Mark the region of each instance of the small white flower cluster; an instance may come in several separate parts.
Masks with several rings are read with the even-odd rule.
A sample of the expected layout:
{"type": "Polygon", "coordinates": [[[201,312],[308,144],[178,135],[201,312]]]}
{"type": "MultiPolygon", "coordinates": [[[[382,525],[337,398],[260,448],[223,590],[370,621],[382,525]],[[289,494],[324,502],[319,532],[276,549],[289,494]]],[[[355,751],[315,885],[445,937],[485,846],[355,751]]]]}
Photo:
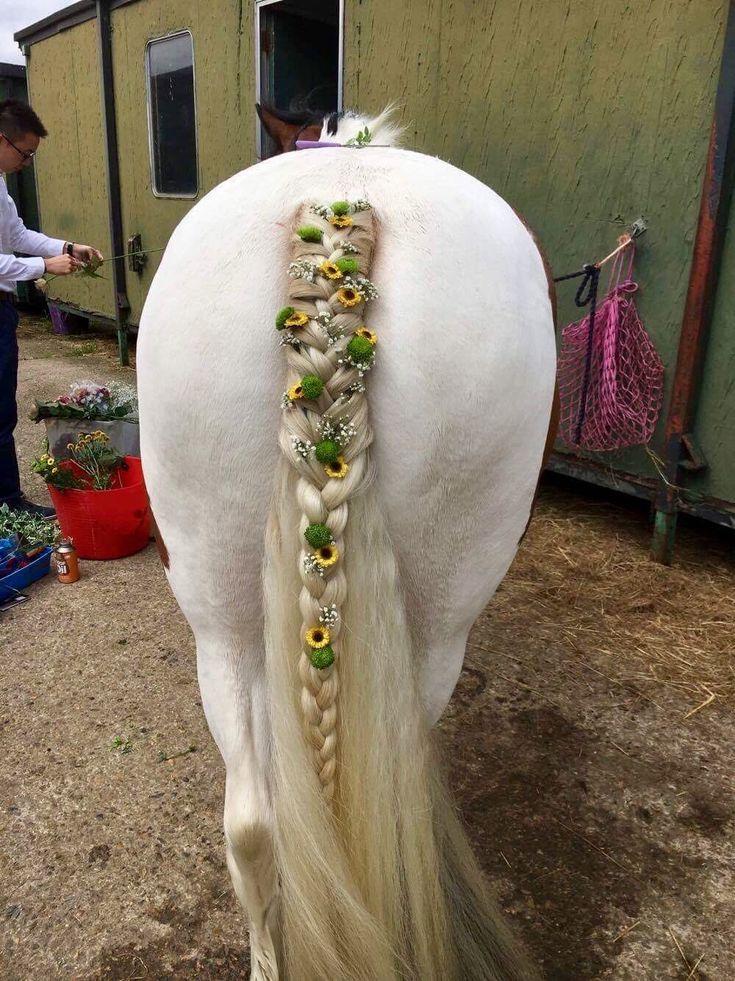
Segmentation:
{"type": "Polygon", "coordinates": [[[352,203],[351,208],[352,212],[359,212],[371,209],[371,205],[364,199],[359,199],[352,203]]]}
{"type": "Polygon", "coordinates": [[[331,606],[325,606],[320,609],[319,622],[329,627],[333,627],[339,618],[339,614],[336,605],[332,604],[331,606]]]}
{"type": "Polygon", "coordinates": [[[281,397],[280,404],[281,409],[290,409],[294,404],[288,393],[289,392],[284,392],[281,397]]]}
{"type": "Polygon", "coordinates": [[[313,448],[311,441],[305,440],[307,441],[302,440],[298,437],[291,435],[291,441],[293,450],[304,459],[308,459],[310,453],[313,448]]]}
{"type": "Polygon", "coordinates": [[[313,554],[307,554],[304,558],[304,568],[307,573],[317,573],[321,578],[325,578],[325,569],[315,558],[313,554]]]}
{"type": "Polygon", "coordinates": [[[354,255],[359,254],[359,249],[352,243],[348,241],[340,243],[340,248],[342,252],[346,255],[354,255]]]}
{"type": "Polygon", "coordinates": [[[304,259],[291,263],[288,270],[288,275],[292,278],[300,278],[310,283],[314,283],[318,272],[318,268],[316,264],[307,260],[304,259]]]}
{"type": "Polygon", "coordinates": [[[316,204],[312,205],[310,210],[314,213],[326,220],[328,220],[332,213],[330,208],[324,205],[316,204]]]}
{"type": "Polygon", "coordinates": [[[346,448],[349,443],[357,433],[356,427],[351,423],[342,419],[336,420],[323,419],[318,425],[318,430],[321,440],[331,440],[339,444],[342,449],[346,448]]]}
{"type": "Polygon", "coordinates": [[[354,277],[348,276],[340,284],[341,288],[350,288],[355,290],[361,294],[366,301],[376,300],[379,295],[377,289],[371,281],[365,277],[361,276],[354,277]]]}
{"type": "Polygon", "coordinates": [[[353,394],[366,392],[366,386],[361,380],[357,380],[349,385],[344,391],[340,397],[346,402],[353,394]]]}
{"type": "MultiPolygon", "coordinates": [[[[369,361],[358,361],[354,360],[351,354],[345,349],[341,357],[337,360],[338,365],[350,367],[356,369],[358,373],[358,377],[361,378],[375,366],[375,357],[374,353],[369,361]]],[[[355,391],[365,391],[364,384],[361,389],[355,389],[355,391]]]]}
{"type": "Polygon", "coordinates": [[[280,332],[279,346],[283,346],[288,345],[293,347],[298,350],[300,346],[300,342],[292,330],[285,329],[280,332]]]}
{"type": "Polygon", "coordinates": [[[327,338],[330,346],[343,337],[345,332],[343,327],[337,326],[334,322],[333,316],[327,312],[322,312],[315,318],[315,322],[321,327],[327,338]]]}

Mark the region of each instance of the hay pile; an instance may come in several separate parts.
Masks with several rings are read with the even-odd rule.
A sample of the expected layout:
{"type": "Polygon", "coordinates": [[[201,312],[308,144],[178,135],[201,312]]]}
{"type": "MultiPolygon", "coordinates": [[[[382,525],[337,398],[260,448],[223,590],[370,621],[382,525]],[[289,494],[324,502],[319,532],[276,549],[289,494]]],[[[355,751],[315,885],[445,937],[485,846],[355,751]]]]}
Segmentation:
{"type": "Polygon", "coordinates": [[[615,685],[629,685],[653,703],[662,686],[686,698],[685,718],[717,701],[735,701],[735,566],[732,534],[702,522],[682,521],[672,568],[654,564],[649,557],[650,526],[645,505],[573,484],[573,489],[556,479],[543,491],[533,523],[509,575],[488,611],[489,619],[513,629],[520,649],[527,643],[547,640],[550,647],[564,646],[591,669],[604,673],[615,685]]]}

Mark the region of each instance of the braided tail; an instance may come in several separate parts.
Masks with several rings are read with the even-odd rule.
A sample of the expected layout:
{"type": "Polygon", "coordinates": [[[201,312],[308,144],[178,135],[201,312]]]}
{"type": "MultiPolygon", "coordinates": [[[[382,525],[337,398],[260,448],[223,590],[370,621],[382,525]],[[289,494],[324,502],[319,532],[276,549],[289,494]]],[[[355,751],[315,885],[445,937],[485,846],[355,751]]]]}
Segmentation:
{"type": "Polygon", "coordinates": [[[279,313],[277,325],[285,332],[283,339],[287,357],[289,388],[283,398],[284,413],[279,445],[299,476],[296,492],[301,513],[299,571],[303,585],[300,596],[302,653],[299,662],[305,735],[313,750],[317,772],[326,797],[333,797],[336,765],[338,673],[343,606],[347,590],[344,534],[348,519],[349,501],[361,488],[368,472],[367,450],[372,440],[363,375],[373,364],[375,336],[363,326],[365,303],[376,294],[366,277],[374,245],[374,221],[367,203],[336,202],[331,208],[306,209],[295,236],[289,296],[291,305],[279,313]]]}
{"type": "Polygon", "coordinates": [[[283,396],[280,441],[283,457],[268,526],[264,572],[265,645],[273,736],[274,843],[283,938],[283,979],[303,981],[534,981],[535,973],[514,946],[492,902],[439,777],[417,692],[416,660],[399,585],[396,562],[375,485],[370,483],[368,452],[372,439],[364,382],[375,358],[377,337],[365,324],[364,309],[377,292],[368,278],[377,228],[367,203],[338,201],[301,209],[293,238],[289,305],[277,313],[276,326],[287,357],[288,389],[283,396]]]}

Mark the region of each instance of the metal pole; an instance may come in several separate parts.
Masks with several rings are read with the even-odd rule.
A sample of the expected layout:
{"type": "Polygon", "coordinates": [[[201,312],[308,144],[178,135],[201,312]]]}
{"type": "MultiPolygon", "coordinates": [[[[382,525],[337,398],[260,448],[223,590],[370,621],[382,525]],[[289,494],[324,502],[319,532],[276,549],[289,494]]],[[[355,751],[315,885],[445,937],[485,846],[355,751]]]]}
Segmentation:
{"type": "Polygon", "coordinates": [[[669,565],[672,560],[678,508],[677,491],[681,467],[687,458],[687,445],[693,424],[717,285],[732,189],[735,161],[733,124],[735,103],[735,0],[730,0],[704,180],[672,390],[665,430],[665,476],[656,499],[655,527],[651,553],[655,560],[669,565]]]}
{"type": "MultiPolygon", "coordinates": [[[[96,0],[96,5],[101,71],[103,106],[103,121],[105,141],[110,234],[113,256],[122,256],[126,251],[123,241],[120,181],[113,78],[110,7],[109,0],[96,0]]],[[[122,365],[129,364],[127,313],[130,307],[126,291],[126,275],[124,258],[115,258],[112,262],[113,284],[115,303],[115,316],[118,338],[119,358],[122,365]]]]}

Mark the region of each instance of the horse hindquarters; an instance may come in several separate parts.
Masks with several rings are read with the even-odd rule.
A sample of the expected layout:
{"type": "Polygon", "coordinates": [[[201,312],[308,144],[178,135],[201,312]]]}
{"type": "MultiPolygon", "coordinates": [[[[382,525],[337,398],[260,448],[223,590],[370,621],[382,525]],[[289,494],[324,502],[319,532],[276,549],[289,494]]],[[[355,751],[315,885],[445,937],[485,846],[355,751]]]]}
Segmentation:
{"type": "Polygon", "coordinates": [[[224,184],[190,214],[175,235],[148,301],[143,334],[157,319],[171,327],[158,338],[157,362],[141,357],[141,414],[148,412],[145,461],[152,502],[176,569],[192,537],[190,576],[197,578],[206,595],[174,588],[200,645],[209,643],[213,624],[248,611],[237,631],[243,645],[225,699],[213,700],[206,712],[219,744],[223,717],[246,701],[254,676],[243,669],[260,661],[260,544],[277,452],[275,444],[283,369],[274,333],[266,327],[283,302],[289,224],[306,187],[312,199],[325,202],[346,195],[370,197],[381,223],[373,277],[382,294],[368,323],[380,335],[380,364],[370,381],[370,408],[378,438],[374,455],[378,482],[353,501],[346,539],[347,594],[340,670],[338,775],[332,807],[325,803],[302,732],[298,552],[299,519],[293,474],[281,476],[270,521],[265,580],[266,643],[273,728],[273,755],[259,763],[275,791],[276,858],[282,883],[286,967],[297,981],[400,979],[532,979],[534,975],[504,940],[504,932],[436,779],[416,682],[417,661],[437,715],[458,674],[467,630],[506,570],[526,520],[540,461],[553,377],[553,345],[543,269],[506,206],[474,180],[437,161],[376,148],[364,154],[328,150],[269,161],[224,184]],[[172,404],[154,407],[157,378],[169,375],[172,404]],[[173,446],[187,470],[185,483],[164,471],[173,446]],[[225,538],[236,545],[220,558],[208,549],[225,538]],[[192,409],[181,424],[180,391],[192,409]],[[387,525],[403,575],[399,586],[387,525]],[[186,514],[197,514],[196,529],[187,528],[186,514]],[[217,243],[203,254],[200,242],[217,243]],[[235,578],[238,590],[222,588],[235,578]]]}

